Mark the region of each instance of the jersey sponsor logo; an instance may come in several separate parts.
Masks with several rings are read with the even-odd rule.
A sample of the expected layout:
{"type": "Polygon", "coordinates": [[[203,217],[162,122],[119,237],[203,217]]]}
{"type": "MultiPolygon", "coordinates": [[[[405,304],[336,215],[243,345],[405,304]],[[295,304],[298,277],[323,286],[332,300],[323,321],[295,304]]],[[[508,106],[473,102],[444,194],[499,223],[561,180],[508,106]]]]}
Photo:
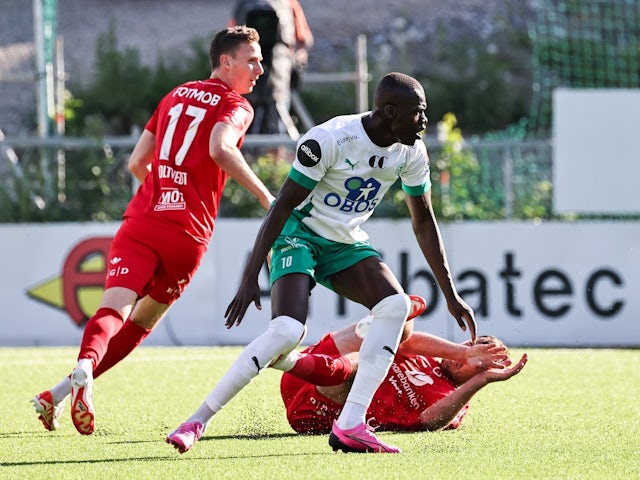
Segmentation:
{"type": "Polygon", "coordinates": [[[417,394],[411,384],[408,374],[410,372],[403,372],[399,365],[394,362],[391,366],[391,370],[392,374],[389,376],[387,381],[391,384],[400,396],[405,395],[411,407],[415,409],[421,408],[420,402],[418,401],[417,394]]]}
{"type": "Polygon", "coordinates": [[[178,280],[178,285],[175,287],[169,287],[166,289],[166,293],[170,295],[172,295],[181,294],[181,293],[184,289],[188,283],[188,279],[182,279],[178,280]]]}
{"type": "Polygon", "coordinates": [[[189,99],[193,99],[201,103],[214,106],[218,104],[221,99],[220,95],[196,88],[192,88],[184,86],[181,86],[176,89],[173,94],[174,97],[189,99]]]}
{"type": "Polygon", "coordinates": [[[308,247],[300,242],[299,238],[297,237],[290,237],[288,236],[284,238],[284,239],[287,244],[287,246],[282,248],[280,251],[284,253],[292,249],[303,248],[309,249],[308,248],[308,247]]]}
{"type": "Polygon", "coordinates": [[[300,163],[304,166],[309,167],[313,167],[317,165],[320,161],[322,157],[321,150],[319,143],[316,140],[310,139],[301,144],[297,151],[297,158],[300,163]]]}
{"type": "Polygon", "coordinates": [[[408,380],[413,384],[417,386],[432,385],[435,383],[432,377],[426,373],[419,370],[413,370],[407,369],[405,372],[408,380]]]}
{"type": "Polygon", "coordinates": [[[187,172],[179,171],[174,169],[170,166],[166,165],[158,165],[158,175],[160,179],[164,179],[168,178],[172,180],[175,184],[180,185],[186,185],[188,180],[187,172]]]}
{"type": "Polygon", "coordinates": [[[309,402],[315,408],[314,413],[317,416],[334,416],[339,414],[340,410],[337,410],[331,406],[327,405],[323,399],[312,396],[309,398],[309,402]]]}
{"type": "Polygon", "coordinates": [[[128,267],[122,266],[118,266],[114,268],[110,268],[108,271],[108,276],[110,277],[114,277],[128,274],[130,271],[128,267]]]}
{"type": "Polygon", "coordinates": [[[122,260],[122,257],[114,257],[109,260],[109,264],[110,264],[115,268],[109,268],[107,273],[109,277],[111,277],[128,274],[130,270],[128,267],[119,265],[122,260]]]}
{"type": "Polygon", "coordinates": [[[376,179],[370,178],[366,180],[360,177],[350,177],[345,181],[344,185],[347,190],[345,198],[334,192],[327,194],[324,199],[324,203],[330,207],[337,208],[344,212],[351,212],[360,213],[373,210],[377,204],[379,199],[377,198],[381,185],[376,179]]]}
{"type": "Polygon", "coordinates": [[[365,180],[360,177],[351,177],[345,181],[345,186],[348,190],[346,197],[350,200],[357,202],[373,200],[377,195],[380,189],[381,185],[376,179],[372,178],[365,180]]]}
{"type": "Polygon", "coordinates": [[[357,135],[349,135],[337,140],[337,144],[338,146],[351,141],[359,139],[357,135]]]}
{"type": "Polygon", "coordinates": [[[181,210],[186,210],[186,202],[184,201],[184,197],[181,191],[177,189],[164,188],[161,193],[160,198],[154,208],[154,211],[181,210]]]}

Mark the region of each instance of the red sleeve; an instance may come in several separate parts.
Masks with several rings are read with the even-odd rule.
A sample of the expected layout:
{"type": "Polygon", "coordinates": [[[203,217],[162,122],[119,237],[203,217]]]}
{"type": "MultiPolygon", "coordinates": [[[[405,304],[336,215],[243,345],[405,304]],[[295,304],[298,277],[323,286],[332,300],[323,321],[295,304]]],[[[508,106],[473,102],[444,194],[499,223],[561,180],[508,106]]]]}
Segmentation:
{"type": "Polygon", "coordinates": [[[156,135],[158,113],[158,108],[156,108],[145,126],[145,129],[156,135]]]}
{"type": "Polygon", "coordinates": [[[232,101],[220,114],[217,120],[232,125],[238,131],[240,139],[238,143],[238,147],[241,147],[246,133],[253,119],[254,112],[250,104],[246,103],[232,101]]]}

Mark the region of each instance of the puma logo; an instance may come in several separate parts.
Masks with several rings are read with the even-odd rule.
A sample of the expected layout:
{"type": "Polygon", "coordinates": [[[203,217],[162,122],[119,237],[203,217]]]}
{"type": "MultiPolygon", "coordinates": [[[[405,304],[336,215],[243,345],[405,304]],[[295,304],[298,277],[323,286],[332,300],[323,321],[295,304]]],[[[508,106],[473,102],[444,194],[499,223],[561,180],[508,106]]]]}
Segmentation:
{"type": "Polygon", "coordinates": [[[385,345],[384,347],[383,345],[383,350],[387,351],[393,355],[395,356],[396,353],[395,353],[391,347],[385,345]]]}
{"type": "Polygon", "coordinates": [[[256,356],[252,356],[251,358],[255,365],[257,369],[257,371],[259,374],[262,368],[260,365],[258,360],[256,356]]]}
{"type": "Polygon", "coordinates": [[[354,163],[352,163],[349,159],[345,159],[345,163],[346,163],[350,166],[352,170],[359,164],[359,161],[357,161],[354,163]]]}

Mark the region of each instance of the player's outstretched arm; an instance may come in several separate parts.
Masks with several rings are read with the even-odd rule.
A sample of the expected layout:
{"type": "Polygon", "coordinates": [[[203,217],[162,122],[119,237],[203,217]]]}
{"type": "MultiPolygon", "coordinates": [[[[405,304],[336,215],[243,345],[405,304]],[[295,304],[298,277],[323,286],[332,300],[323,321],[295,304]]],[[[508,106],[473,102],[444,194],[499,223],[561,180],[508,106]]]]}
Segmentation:
{"type": "Polygon", "coordinates": [[[258,232],[250,257],[244,270],[240,285],[236,294],[227,308],[225,314],[227,328],[240,324],[250,303],[254,303],[257,309],[261,309],[260,296],[260,291],[258,283],[258,276],[268,253],[294,208],[306,198],[310,191],[287,177],[277,197],[266,216],[258,232]]]}
{"type": "Polygon", "coordinates": [[[524,367],[528,360],[528,356],[525,352],[517,363],[513,364],[508,368],[501,369],[491,368],[477,375],[483,377],[487,384],[490,383],[508,380],[519,373],[524,367]]]}
{"type": "Polygon", "coordinates": [[[151,170],[151,167],[154,154],[156,136],[153,133],[145,129],[138,140],[129,159],[128,166],[129,171],[133,174],[140,183],[144,183],[145,178],[151,170]]]}
{"type": "Polygon", "coordinates": [[[525,353],[517,363],[507,368],[501,369],[496,369],[492,368],[477,374],[460,386],[454,391],[445,397],[436,402],[423,411],[420,416],[420,421],[424,430],[433,431],[446,428],[477,392],[490,383],[498,381],[503,381],[513,377],[520,372],[526,363],[528,358],[525,353]]]}
{"type": "Polygon", "coordinates": [[[431,203],[431,192],[429,191],[419,196],[406,195],[406,200],[411,216],[411,225],[420,248],[432,271],[433,272],[447,302],[449,312],[456,320],[463,331],[469,330],[472,342],[476,337],[476,323],[473,311],[458,294],[454,285],[443,242],[431,203]]]}
{"type": "Polygon", "coordinates": [[[431,334],[427,332],[414,331],[404,342],[400,343],[398,351],[407,354],[417,354],[432,357],[439,357],[454,360],[463,363],[467,363],[479,368],[504,368],[504,363],[508,358],[506,347],[502,345],[498,345],[494,343],[471,345],[464,343],[457,343],[431,334]]]}
{"type": "Polygon", "coordinates": [[[237,145],[240,135],[237,129],[231,125],[224,122],[219,122],[214,125],[211,133],[209,149],[211,156],[218,165],[231,177],[257,198],[263,208],[268,210],[274,198],[267,188],[263,183],[256,175],[247,163],[237,145]]]}

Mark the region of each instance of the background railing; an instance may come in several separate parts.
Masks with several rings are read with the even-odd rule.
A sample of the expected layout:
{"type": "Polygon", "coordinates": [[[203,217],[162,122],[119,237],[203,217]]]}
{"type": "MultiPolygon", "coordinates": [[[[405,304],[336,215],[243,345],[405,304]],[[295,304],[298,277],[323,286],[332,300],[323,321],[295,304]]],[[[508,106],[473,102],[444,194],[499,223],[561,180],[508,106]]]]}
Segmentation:
{"type": "MultiPolygon", "coordinates": [[[[0,222],[65,221],[99,221],[118,220],[136,185],[127,169],[128,158],[137,138],[137,134],[125,137],[85,138],[61,137],[42,138],[34,137],[14,137],[9,143],[0,139],[0,222]]],[[[434,138],[425,138],[432,164],[432,179],[434,183],[434,202],[439,202],[443,211],[439,216],[443,221],[462,219],[510,219],[551,218],[551,140],[469,140],[461,147],[475,159],[473,178],[465,171],[457,172],[455,168],[443,167],[445,145],[434,138]],[[465,214],[465,202],[477,212],[472,217],[465,214]]],[[[257,168],[275,171],[275,165],[286,169],[288,161],[268,156],[275,146],[284,151],[287,159],[293,158],[295,143],[285,135],[247,135],[243,149],[251,151],[252,163],[264,155],[257,168]]],[[[377,216],[397,217],[403,215],[403,201],[394,202],[392,193],[390,202],[385,202],[376,211],[377,216]]],[[[232,202],[227,202],[221,216],[247,216],[232,202]]],[[[274,178],[272,187],[276,192],[281,179],[274,178]]]]}

